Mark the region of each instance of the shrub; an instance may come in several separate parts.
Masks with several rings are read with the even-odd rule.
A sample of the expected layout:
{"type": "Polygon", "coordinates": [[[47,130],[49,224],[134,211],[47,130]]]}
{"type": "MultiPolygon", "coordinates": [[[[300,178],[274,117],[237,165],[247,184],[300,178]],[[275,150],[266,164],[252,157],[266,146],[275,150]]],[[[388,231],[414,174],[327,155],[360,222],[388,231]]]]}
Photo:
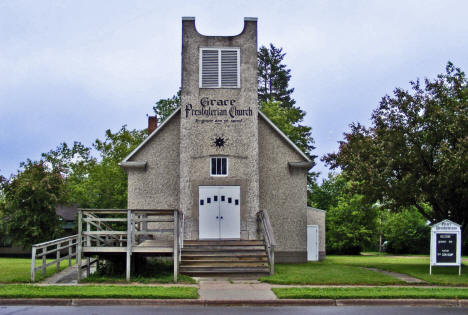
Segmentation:
{"type": "Polygon", "coordinates": [[[383,230],[384,236],[387,242],[386,251],[390,253],[399,254],[426,254],[429,252],[430,240],[430,228],[423,216],[413,208],[409,208],[401,211],[401,212],[389,214],[383,224],[383,230]]]}
{"type": "Polygon", "coordinates": [[[372,243],[375,237],[375,225],[376,209],[370,205],[364,202],[364,197],[361,195],[353,195],[340,198],[336,207],[331,207],[326,216],[326,237],[327,253],[346,254],[358,254],[372,243]]]}

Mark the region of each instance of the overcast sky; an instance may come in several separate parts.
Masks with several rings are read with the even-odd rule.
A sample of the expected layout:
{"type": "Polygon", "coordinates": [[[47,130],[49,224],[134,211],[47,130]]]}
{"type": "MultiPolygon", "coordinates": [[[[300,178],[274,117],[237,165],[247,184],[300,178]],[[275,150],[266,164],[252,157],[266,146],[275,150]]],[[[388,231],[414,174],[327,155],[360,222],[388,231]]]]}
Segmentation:
{"type": "MultiPolygon", "coordinates": [[[[432,78],[443,71],[448,60],[468,71],[468,1],[394,1],[201,1],[14,1],[0,0],[0,174],[6,176],[16,172],[21,161],[40,158],[40,154],[56,147],[62,142],[80,141],[89,146],[96,138],[103,138],[105,129],[116,131],[125,124],[130,128],[144,129],[147,124],[146,114],[151,114],[154,101],[172,96],[180,87],[181,39],[181,16],[195,16],[198,30],[204,35],[236,35],[243,29],[243,16],[258,17],[258,46],[273,43],[286,51],[285,62],[292,72],[291,87],[296,88],[293,96],[301,108],[307,112],[305,123],[313,128],[316,149],[314,153],[320,156],[337,150],[337,143],[353,120],[369,125],[370,112],[376,108],[381,97],[392,92],[395,87],[408,87],[408,81],[426,77],[432,78]]],[[[315,169],[325,176],[329,170],[320,163],[315,169]]]]}

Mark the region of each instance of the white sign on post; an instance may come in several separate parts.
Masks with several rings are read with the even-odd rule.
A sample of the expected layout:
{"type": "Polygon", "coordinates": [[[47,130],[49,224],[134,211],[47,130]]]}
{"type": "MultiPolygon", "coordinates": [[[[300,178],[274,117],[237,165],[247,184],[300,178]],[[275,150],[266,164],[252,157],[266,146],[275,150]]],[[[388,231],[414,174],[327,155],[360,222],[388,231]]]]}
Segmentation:
{"type": "Polygon", "coordinates": [[[461,229],[459,225],[449,220],[444,220],[432,226],[431,230],[430,265],[430,274],[432,274],[432,266],[459,266],[459,275],[461,275],[461,229]]]}

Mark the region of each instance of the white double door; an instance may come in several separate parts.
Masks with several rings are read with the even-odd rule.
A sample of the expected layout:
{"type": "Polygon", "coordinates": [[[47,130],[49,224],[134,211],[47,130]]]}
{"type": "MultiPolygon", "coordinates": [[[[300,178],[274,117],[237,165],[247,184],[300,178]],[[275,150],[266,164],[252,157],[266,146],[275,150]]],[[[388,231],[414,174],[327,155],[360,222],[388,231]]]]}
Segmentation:
{"type": "Polygon", "coordinates": [[[240,239],[240,186],[199,186],[199,239],[240,239]]]}

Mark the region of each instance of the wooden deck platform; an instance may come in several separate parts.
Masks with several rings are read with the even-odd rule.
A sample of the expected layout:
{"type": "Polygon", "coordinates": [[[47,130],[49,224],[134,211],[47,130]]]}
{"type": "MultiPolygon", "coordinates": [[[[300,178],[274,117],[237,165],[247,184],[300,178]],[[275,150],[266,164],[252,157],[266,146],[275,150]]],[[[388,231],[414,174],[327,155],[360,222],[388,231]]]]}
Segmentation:
{"type": "MultiPolygon", "coordinates": [[[[180,263],[182,263],[181,269],[184,273],[196,275],[252,273],[259,274],[274,274],[274,255],[275,241],[267,213],[263,211],[257,212],[257,218],[265,240],[184,241],[184,214],[178,210],[146,209],[80,209],[78,215],[77,268],[82,267],[81,256],[103,256],[113,253],[126,256],[126,279],[130,282],[131,264],[133,254],[149,256],[159,255],[172,256],[174,271],[174,281],[177,282],[180,263]]],[[[78,282],[81,276],[78,272],[78,282]]]]}
{"type": "Polygon", "coordinates": [[[167,210],[161,209],[80,209],[78,215],[78,238],[84,240],[78,244],[77,265],[81,266],[81,255],[90,256],[96,256],[110,254],[126,254],[126,279],[130,281],[130,269],[132,253],[155,256],[159,254],[172,256],[174,265],[174,281],[177,281],[178,267],[180,260],[180,253],[183,243],[184,217],[182,213],[174,209],[167,210]]]}
{"type": "MultiPolygon", "coordinates": [[[[154,254],[161,253],[173,253],[173,240],[146,240],[141,243],[137,245],[132,246],[131,251],[133,253],[150,253],[154,254]]],[[[102,254],[109,253],[127,253],[127,247],[105,246],[83,246],[82,251],[84,253],[102,254]]]]}
{"type": "Polygon", "coordinates": [[[174,248],[173,247],[173,242],[172,240],[168,241],[160,240],[146,240],[139,244],[140,245],[135,246],[132,248],[132,252],[137,253],[173,253],[174,248]]]}

